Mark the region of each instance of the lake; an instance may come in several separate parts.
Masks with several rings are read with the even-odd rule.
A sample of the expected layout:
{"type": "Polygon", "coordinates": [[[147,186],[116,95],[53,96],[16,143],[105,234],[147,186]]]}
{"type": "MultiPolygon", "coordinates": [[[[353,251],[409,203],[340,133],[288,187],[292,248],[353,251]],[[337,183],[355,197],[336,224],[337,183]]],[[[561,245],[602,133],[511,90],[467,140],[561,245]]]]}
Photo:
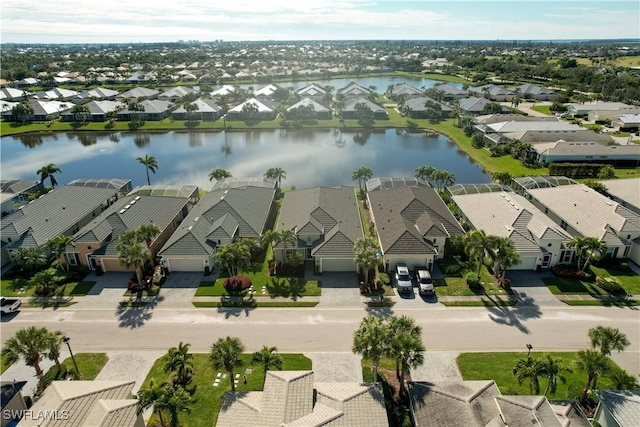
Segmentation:
{"type": "Polygon", "coordinates": [[[110,133],[74,133],[10,136],[1,138],[1,152],[0,169],[2,179],[38,179],[36,171],[45,164],[54,163],[63,171],[55,176],[60,184],[79,178],[124,178],[133,180],[134,186],[146,184],[145,168],[135,160],[147,154],[155,156],[159,165],[157,172],[151,175],[151,184],[192,184],[207,189],[211,186],[207,173],[216,168],[226,169],[236,177],[262,176],[269,167],[281,167],[288,173],[283,185],[304,188],[316,186],[356,185],[351,178],[352,172],[360,166],[369,166],[376,176],[413,176],[416,168],[423,165],[429,165],[455,173],[457,183],[486,183],[491,177],[444,136],[427,137],[422,134],[408,134],[391,129],[375,133],[361,132],[343,132],[337,129],[321,130],[275,130],[224,132],[110,133]]]}

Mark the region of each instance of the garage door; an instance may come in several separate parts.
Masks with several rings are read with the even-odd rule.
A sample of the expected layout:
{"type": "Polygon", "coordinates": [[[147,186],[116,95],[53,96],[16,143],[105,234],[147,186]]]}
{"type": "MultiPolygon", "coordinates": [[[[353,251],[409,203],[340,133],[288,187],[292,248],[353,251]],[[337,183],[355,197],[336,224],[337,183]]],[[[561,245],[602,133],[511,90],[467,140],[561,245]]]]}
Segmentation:
{"type": "Polygon", "coordinates": [[[355,272],[356,270],[355,264],[354,264],[352,259],[331,259],[323,258],[321,262],[321,267],[323,272],[355,272]]]}
{"type": "Polygon", "coordinates": [[[518,265],[511,268],[511,269],[518,270],[534,270],[536,267],[538,258],[534,256],[532,257],[522,257],[521,259],[521,263],[518,265]]]}
{"type": "Polygon", "coordinates": [[[190,258],[186,259],[182,258],[171,258],[166,260],[170,271],[199,272],[204,271],[204,263],[203,259],[194,259],[190,258]]]}

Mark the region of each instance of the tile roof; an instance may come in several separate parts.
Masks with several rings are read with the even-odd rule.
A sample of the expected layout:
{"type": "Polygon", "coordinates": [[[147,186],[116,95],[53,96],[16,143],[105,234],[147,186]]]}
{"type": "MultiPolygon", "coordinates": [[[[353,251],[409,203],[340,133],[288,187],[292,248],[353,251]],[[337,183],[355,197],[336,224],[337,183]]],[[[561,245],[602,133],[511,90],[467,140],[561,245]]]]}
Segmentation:
{"type": "Polygon", "coordinates": [[[637,426],[640,419],[640,389],[634,390],[597,390],[596,393],[600,399],[600,404],[606,408],[620,427],[626,427],[637,426]]]}
{"type": "Polygon", "coordinates": [[[298,234],[309,232],[324,234],[320,242],[315,244],[312,255],[323,256],[339,255],[344,256],[353,256],[353,247],[356,241],[363,236],[362,227],[354,187],[318,187],[309,189],[286,192],[277,225],[277,230],[297,230],[298,234]]]}
{"type": "Polygon", "coordinates": [[[314,83],[304,87],[297,90],[296,93],[297,94],[301,96],[323,96],[326,94],[326,90],[320,86],[314,83]]]}
{"type": "Polygon", "coordinates": [[[244,106],[248,104],[254,104],[258,108],[258,112],[273,112],[277,110],[274,104],[268,100],[263,99],[252,98],[240,104],[235,106],[228,111],[231,112],[235,112],[242,113],[244,106]]]}
{"type": "Polygon", "coordinates": [[[393,85],[387,89],[387,93],[392,96],[407,95],[421,95],[422,91],[415,87],[411,86],[406,83],[398,83],[393,85]]]}
{"type": "Polygon", "coordinates": [[[607,193],[623,201],[628,204],[640,209],[640,177],[638,178],[616,179],[598,181],[607,187],[607,193]]]}
{"type": "Polygon", "coordinates": [[[350,82],[347,86],[337,89],[336,94],[342,94],[346,96],[366,96],[373,92],[369,89],[364,87],[354,82],[350,82]]]}
{"type": "Polygon", "coordinates": [[[301,106],[309,106],[309,105],[313,106],[315,112],[327,112],[331,111],[331,109],[316,101],[311,98],[304,98],[299,101],[291,105],[292,106],[287,107],[287,112],[301,106]]]}
{"type": "Polygon", "coordinates": [[[159,94],[157,98],[179,98],[184,96],[195,92],[193,88],[182,86],[178,86],[176,87],[170,88],[159,94]]]}
{"type": "Polygon", "coordinates": [[[14,193],[18,194],[23,192],[27,190],[33,189],[38,187],[40,183],[39,181],[29,180],[0,180],[0,192],[5,193],[14,193]]]}
{"type": "Polygon", "coordinates": [[[453,111],[450,107],[444,104],[438,102],[428,97],[422,96],[408,99],[404,102],[404,106],[409,108],[413,111],[425,111],[426,109],[425,104],[429,101],[433,102],[440,105],[441,111],[453,111]]]}
{"type": "MultiPolygon", "coordinates": [[[[0,220],[0,228],[10,227],[20,235],[27,233],[32,237],[27,241],[39,246],[50,239],[59,235],[70,232],[71,228],[91,212],[97,209],[109,199],[117,194],[117,190],[109,188],[95,188],[66,185],[57,188],[27,204],[18,211],[0,220]]],[[[20,243],[14,243],[13,247],[20,247],[20,243]]]]}
{"type": "Polygon", "coordinates": [[[458,105],[462,111],[475,112],[479,112],[483,111],[484,107],[488,104],[493,102],[485,98],[469,97],[467,98],[460,99],[458,105]]]}
{"type": "MultiPolygon", "coordinates": [[[[217,104],[215,100],[211,99],[203,99],[199,98],[191,103],[197,107],[196,112],[212,112],[216,113],[221,111],[221,108],[217,104]]],[[[173,111],[175,113],[187,113],[186,109],[182,106],[181,106],[173,111]]]]}
{"type": "Polygon", "coordinates": [[[384,427],[388,426],[383,393],[380,384],[348,383],[316,383],[314,392],[313,371],[268,371],[263,392],[237,393],[225,393],[217,424],[218,427],[234,427],[244,425],[267,427],[322,426],[345,427],[384,427]]]}
{"type": "Polygon", "coordinates": [[[371,109],[372,112],[374,113],[378,112],[379,113],[383,112],[386,113],[386,109],[382,106],[366,98],[362,97],[357,97],[352,99],[347,100],[344,104],[343,111],[357,111],[356,106],[359,104],[363,104],[371,109]]]}
{"type": "Polygon", "coordinates": [[[159,91],[155,89],[151,89],[142,87],[136,87],[124,92],[123,92],[118,95],[118,98],[133,98],[152,97],[158,95],[159,91]]]}
{"type": "Polygon", "coordinates": [[[547,399],[543,396],[496,396],[495,401],[498,406],[504,422],[510,427],[529,427],[533,426],[556,427],[562,427],[562,424],[554,412],[547,399]]]}
{"type": "Polygon", "coordinates": [[[549,121],[545,120],[535,121],[515,121],[507,121],[487,124],[487,127],[493,131],[503,133],[525,131],[535,130],[544,131],[560,131],[581,130],[581,126],[561,121],[549,121]]]}
{"type": "Polygon", "coordinates": [[[429,187],[399,187],[368,192],[369,204],[375,223],[382,250],[386,254],[434,254],[435,250],[431,242],[434,237],[446,237],[465,232],[434,189],[429,187]]]}
{"type": "Polygon", "coordinates": [[[189,214],[159,252],[160,255],[212,255],[217,242],[217,237],[221,232],[230,233],[230,227],[237,225],[237,237],[258,238],[263,232],[271,207],[276,189],[248,186],[240,188],[219,189],[206,193],[194,207],[189,214]]]}

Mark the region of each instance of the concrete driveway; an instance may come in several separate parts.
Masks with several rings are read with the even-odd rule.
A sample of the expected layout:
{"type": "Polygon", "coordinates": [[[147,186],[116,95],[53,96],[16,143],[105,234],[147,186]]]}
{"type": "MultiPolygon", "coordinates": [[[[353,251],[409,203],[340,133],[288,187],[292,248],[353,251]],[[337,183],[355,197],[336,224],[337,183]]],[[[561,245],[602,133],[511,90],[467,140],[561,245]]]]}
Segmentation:
{"type": "Polygon", "coordinates": [[[318,307],[354,307],[352,306],[364,307],[361,301],[357,279],[357,275],[353,273],[331,272],[323,273],[320,275],[309,274],[308,271],[304,279],[311,280],[317,280],[321,282],[322,286],[322,295],[318,307]]]}
{"type": "Polygon", "coordinates": [[[556,298],[549,290],[543,281],[543,278],[554,277],[550,270],[546,269],[540,272],[528,271],[508,271],[507,276],[511,282],[511,286],[514,292],[514,296],[518,301],[518,305],[541,307],[555,307],[559,308],[567,306],[556,298]]]}

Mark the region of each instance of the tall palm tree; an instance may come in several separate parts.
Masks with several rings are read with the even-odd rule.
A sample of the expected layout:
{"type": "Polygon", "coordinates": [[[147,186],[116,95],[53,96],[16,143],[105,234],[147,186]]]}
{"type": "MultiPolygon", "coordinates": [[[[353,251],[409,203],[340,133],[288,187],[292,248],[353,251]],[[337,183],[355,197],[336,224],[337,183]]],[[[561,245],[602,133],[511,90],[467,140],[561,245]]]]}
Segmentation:
{"type": "Polygon", "coordinates": [[[520,263],[521,258],[515,247],[514,241],[506,237],[490,236],[490,246],[488,249],[488,254],[494,265],[494,273],[500,284],[501,282],[502,284],[506,276],[507,269],[520,263]]]}
{"type": "Polygon", "coordinates": [[[59,360],[60,356],[60,349],[64,335],[63,331],[57,330],[49,333],[47,337],[47,348],[46,357],[51,360],[53,360],[56,366],[60,371],[61,365],[59,360]]]}
{"type": "Polygon", "coordinates": [[[540,359],[529,356],[527,358],[519,359],[513,369],[513,373],[521,386],[524,381],[529,381],[530,393],[531,395],[539,393],[540,387],[539,378],[544,374],[542,362],[540,359]]]}
{"type": "Polygon", "coordinates": [[[44,185],[44,181],[49,178],[52,188],[54,188],[58,183],[55,177],[55,173],[61,173],[61,169],[57,167],[54,163],[50,163],[44,166],[43,166],[35,172],[40,176],[40,180],[44,185]]]}
{"type": "Polygon", "coordinates": [[[403,342],[403,337],[417,338],[420,339],[421,335],[421,327],[416,324],[413,318],[405,315],[398,317],[391,317],[388,324],[389,338],[386,347],[386,355],[396,360],[396,375],[399,379],[401,376],[401,372],[403,352],[405,351],[403,346],[411,343],[407,342],[403,342]]]}
{"type": "Polygon", "coordinates": [[[51,239],[44,243],[43,247],[49,249],[56,259],[60,267],[64,270],[68,271],[69,269],[68,261],[66,257],[66,253],[67,247],[71,246],[75,246],[73,239],[73,236],[65,235],[60,235],[51,239]]]}
{"type": "Polygon", "coordinates": [[[270,245],[274,246],[278,244],[280,240],[280,233],[274,230],[267,230],[261,235],[260,239],[260,243],[264,250],[265,249],[270,245]]]}
{"type": "Polygon", "coordinates": [[[352,172],[352,180],[358,182],[360,193],[364,193],[364,188],[366,181],[372,177],[373,173],[372,169],[366,166],[362,166],[352,172]]]}
{"type": "Polygon", "coordinates": [[[144,157],[137,157],[136,159],[141,165],[145,166],[148,185],[151,185],[150,180],[149,171],[155,174],[155,173],[158,168],[158,164],[157,160],[154,156],[150,156],[146,153],[144,157]]]}
{"type": "Polygon", "coordinates": [[[592,259],[597,256],[601,256],[605,254],[606,250],[606,244],[601,240],[597,238],[591,237],[587,237],[584,241],[584,245],[586,256],[585,262],[581,270],[585,271],[592,259]]]}
{"type": "Polygon", "coordinates": [[[161,426],[165,426],[162,416],[162,407],[155,404],[160,398],[167,384],[166,382],[161,382],[157,383],[155,379],[152,377],[147,388],[142,388],[138,391],[137,398],[137,413],[140,414],[145,410],[153,406],[153,412],[158,413],[161,426]]]}
{"type": "Polygon", "coordinates": [[[416,368],[424,363],[424,357],[425,347],[420,336],[401,335],[391,339],[396,342],[396,347],[398,351],[396,356],[399,361],[400,367],[400,377],[399,375],[400,390],[404,392],[405,375],[410,373],[410,370],[416,368]]]}
{"type": "Polygon", "coordinates": [[[280,234],[280,241],[283,245],[283,261],[286,265],[287,261],[287,244],[295,245],[297,243],[298,239],[297,235],[291,230],[281,230],[279,234],[280,234]]]}
{"type": "Polygon", "coordinates": [[[144,263],[149,257],[150,253],[143,241],[138,234],[136,230],[128,230],[121,234],[119,241],[116,247],[120,264],[127,268],[134,268],[138,283],[138,291],[137,300],[141,299],[142,295],[142,286],[143,282],[142,271],[142,267],[144,263]]]}
{"type": "Polygon", "coordinates": [[[357,354],[361,355],[363,358],[371,360],[372,364],[372,369],[374,377],[374,382],[378,382],[378,372],[380,360],[387,352],[387,345],[389,337],[389,330],[383,319],[372,315],[367,315],[361,322],[359,327],[355,332],[353,338],[352,351],[357,354]]]}
{"type": "Polygon", "coordinates": [[[266,380],[266,375],[267,371],[273,368],[281,370],[283,365],[283,360],[281,356],[277,353],[277,347],[274,346],[270,347],[263,345],[262,349],[252,354],[252,363],[258,364],[262,366],[264,375],[263,382],[263,389],[264,387],[264,383],[266,380]]]}
{"type": "Polygon", "coordinates": [[[555,394],[559,379],[564,385],[566,382],[566,378],[563,374],[564,372],[569,373],[573,372],[570,368],[565,366],[560,358],[554,358],[547,354],[541,361],[541,366],[544,376],[547,378],[548,382],[543,395],[546,396],[548,392],[555,394]]]}
{"type": "Polygon", "coordinates": [[[217,180],[219,180],[232,177],[232,175],[229,171],[219,168],[218,168],[211,171],[208,176],[210,181],[217,180]]]}
{"type": "Polygon", "coordinates": [[[599,349],[600,353],[605,356],[610,356],[613,350],[620,352],[630,345],[630,342],[625,334],[620,331],[619,329],[611,327],[597,326],[596,327],[590,328],[588,332],[588,336],[590,340],[592,349],[597,350],[599,349]]]}
{"type": "Polygon", "coordinates": [[[191,382],[194,372],[193,359],[193,355],[189,353],[190,344],[186,344],[181,341],[177,347],[173,347],[168,350],[167,357],[164,368],[164,373],[173,373],[173,384],[184,388],[191,382]]]}
{"type": "Polygon", "coordinates": [[[470,259],[477,263],[477,275],[479,278],[484,258],[491,246],[491,240],[483,230],[473,230],[466,235],[465,242],[465,247],[470,259]]]}
{"type": "Polygon", "coordinates": [[[18,248],[10,252],[10,257],[13,264],[24,271],[33,271],[45,266],[48,261],[48,259],[40,248],[18,248]]]}
{"type": "Polygon", "coordinates": [[[228,373],[230,381],[232,392],[235,392],[234,373],[235,368],[242,366],[243,362],[240,356],[244,352],[245,348],[239,338],[227,336],[226,338],[219,338],[211,347],[209,356],[213,364],[214,369],[218,370],[223,369],[228,373]]]}
{"type": "Polygon", "coordinates": [[[170,416],[169,422],[171,427],[178,427],[179,423],[178,414],[181,412],[190,412],[189,404],[192,402],[190,394],[183,388],[179,387],[174,387],[170,384],[165,384],[154,406],[158,408],[158,411],[168,411],[170,416]]]}
{"type": "Polygon", "coordinates": [[[150,223],[148,224],[143,224],[139,226],[136,230],[137,234],[138,234],[138,238],[146,243],[147,248],[150,248],[151,244],[156,237],[161,233],[161,229],[155,224],[150,223]]]}
{"type": "Polygon", "coordinates": [[[415,171],[415,177],[421,179],[425,180],[431,184],[432,181],[434,177],[434,173],[438,170],[434,167],[429,165],[419,166],[415,171]]]}
{"type": "Polygon", "coordinates": [[[286,178],[286,172],[283,168],[279,167],[273,167],[275,168],[270,168],[265,172],[264,177],[268,179],[271,179],[276,180],[277,184],[277,189],[281,189],[281,181],[286,178]]]}
{"type": "Polygon", "coordinates": [[[575,236],[568,242],[567,246],[575,251],[577,258],[577,266],[580,270],[582,262],[582,259],[585,254],[586,244],[586,238],[579,236],[575,236]]]}
{"type": "Polygon", "coordinates": [[[48,345],[50,333],[46,328],[32,326],[17,331],[13,337],[7,339],[1,351],[2,355],[6,357],[9,363],[13,363],[21,357],[28,366],[32,366],[35,370],[39,380],[40,386],[44,387],[45,383],[43,371],[40,365],[42,359],[42,355],[49,350],[48,345]]]}
{"type": "Polygon", "coordinates": [[[581,393],[583,398],[586,396],[589,390],[596,387],[597,380],[598,376],[606,374],[610,371],[610,364],[607,357],[595,350],[587,349],[589,350],[579,350],[576,355],[575,365],[579,369],[587,372],[587,381],[584,388],[581,393]]]}
{"type": "Polygon", "coordinates": [[[492,174],[492,180],[497,183],[509,186],[513,183],[513,179],[514,179],[512,174],[508,172],[496,172],[492,174]]]}
{"type": "Polygon", "coordinates": [[[380,261],[378,241],[372,237],[362,237],[355,242],[354,249],[354,263],[363,270],[365,284],[369,284],[369,273],[370,269],[378,267],[380,261]]]}

